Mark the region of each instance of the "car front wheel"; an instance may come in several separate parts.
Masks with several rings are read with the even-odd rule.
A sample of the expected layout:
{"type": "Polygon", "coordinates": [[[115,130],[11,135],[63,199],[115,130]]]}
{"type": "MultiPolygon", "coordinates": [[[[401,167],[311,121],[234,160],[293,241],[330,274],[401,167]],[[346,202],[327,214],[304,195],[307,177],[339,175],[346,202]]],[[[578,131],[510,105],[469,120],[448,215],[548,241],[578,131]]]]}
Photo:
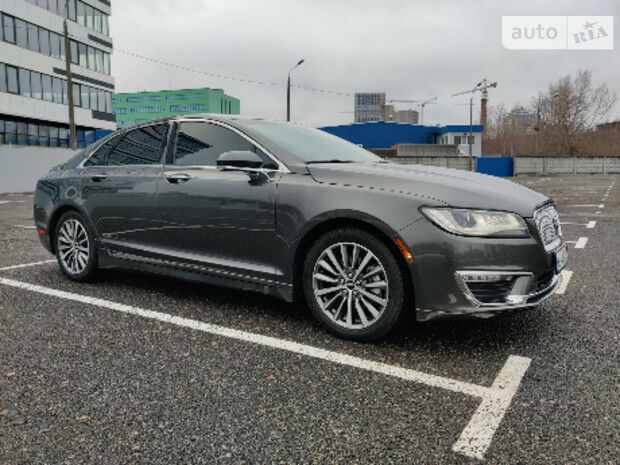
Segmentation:
{"type": "Polygon", "coordinates": [[[86,281],[92,278],[97,268],[97,261],[96,252],[93,235],[89,229],[86,222],[80,213],[71,211],[63,214],[57,224],[55,232],[55,249],[58,262],[64,274],[72,280],[77,281],[86,281]]]}
{"type": "Polygon", "coordinates": [[[306,299],[314,315],[331,331],[344,338],[364,341],[377,339],[387,334],[393,327],[401,313],[404,302],[404,284],[401,271],[393,254],[383,242],[373,235],[362,230],[342,228],[327,233],[318,239],[310,249],[305,262],[303,277],[306,299]]]}

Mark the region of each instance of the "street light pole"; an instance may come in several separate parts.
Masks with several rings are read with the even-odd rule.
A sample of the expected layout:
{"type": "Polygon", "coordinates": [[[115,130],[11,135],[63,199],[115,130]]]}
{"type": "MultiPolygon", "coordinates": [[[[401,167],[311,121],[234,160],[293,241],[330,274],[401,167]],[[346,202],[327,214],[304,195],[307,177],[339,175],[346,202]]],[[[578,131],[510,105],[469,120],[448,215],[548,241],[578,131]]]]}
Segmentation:
{"type": "Polygon", "coordinates": [[[473,93],[472,91],[470,98],[470,105],[469,103],[470,108],[469,110],[470,126],[468,142],[469,146],[469,170],[471,171],[473,170],[472,147],[472,143],[473,121],[472,123],[473,117],[473,93]]]}
{"type": "Polygon", "coordinates": [[[290,98],[291,76],[291,72],[305,61],[304,59],[300,59],[296,65],[290,69],[288,73],[287,86],[287,112],[286,121],[289,122],[290,120],[290,98]]]}
{"type": "Polygon", "coordinates": [[[63,26],[65,53],[65,66],[67,81],[68,104],[69,118],[70,146],[71,150],[77,150],[77,142],[75,122],[74,109],[73,91],[71,67],[71,53],[67,22],[68,10],[68,2],[65,2],[64,13],[63,26]]]}

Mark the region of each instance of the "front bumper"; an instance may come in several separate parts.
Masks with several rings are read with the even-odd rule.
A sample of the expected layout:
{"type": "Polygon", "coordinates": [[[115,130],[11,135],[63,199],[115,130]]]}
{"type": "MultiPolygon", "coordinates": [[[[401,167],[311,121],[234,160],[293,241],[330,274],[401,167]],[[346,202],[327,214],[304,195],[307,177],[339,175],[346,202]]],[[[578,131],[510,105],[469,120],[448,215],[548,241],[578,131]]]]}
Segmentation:
{"type": "Polygon", "coordinates": [[[529,238],[486,238],[458,236],[442,231],[423,218],[399,233],[410,248],[414,258],[409,265],[414,287],[416,318],[420,321],[464,315],[486,317],[496,313],[535,306],[553,294],[561,281],[561,275],[555,272],[555,251],[546,251],[539,239],[534,224],[527,219],[532,234],[529,238]],[[494,292],[502,297],[497,299],[494,292]],[[487,283],[485,276],[491,278],[487,283]]]}

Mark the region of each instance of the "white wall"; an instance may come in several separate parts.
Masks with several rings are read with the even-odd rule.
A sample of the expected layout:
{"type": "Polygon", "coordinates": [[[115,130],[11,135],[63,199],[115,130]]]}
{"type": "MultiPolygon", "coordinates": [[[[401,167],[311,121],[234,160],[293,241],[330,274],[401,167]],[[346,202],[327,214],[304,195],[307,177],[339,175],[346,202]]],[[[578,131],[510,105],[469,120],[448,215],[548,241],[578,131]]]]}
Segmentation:
{"type": "Polygon", "coordinates": [[[0,193],[23,192],[30,192],[34,191],[37,180],[47,173],[51,168],[66,161],[78,152],[63,148],[16,146],[0,145],[0,193]]]}

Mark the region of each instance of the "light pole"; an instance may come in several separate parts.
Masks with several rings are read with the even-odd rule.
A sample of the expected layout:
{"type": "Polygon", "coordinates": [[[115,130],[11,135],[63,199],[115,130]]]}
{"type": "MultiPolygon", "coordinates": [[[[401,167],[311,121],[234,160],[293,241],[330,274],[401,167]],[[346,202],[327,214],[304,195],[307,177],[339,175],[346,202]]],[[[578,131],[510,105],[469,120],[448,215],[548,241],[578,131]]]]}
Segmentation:
{"type": "Polygon", "coordinates": [[[68,32],[67,15],[68,17],[68,3],[66,0],[63,12],[63,28],[65,52],[65,66],[67,81],[68,104],[69,118],[70,146],[71,150],[77,150],[77,142],[75,122],[74,109],[73,91],[71,67],[71,50],[68,32]]]}
{"type": "Polygon", "coordinates": [[[290,121],[290,95],[291,79],[290,75],[293,70],[299,66],[305,61],[304,59],[300,59],[296,65],[290,69],[288,73],[287,88],[287,115],[286,122],[290,121]]]}

